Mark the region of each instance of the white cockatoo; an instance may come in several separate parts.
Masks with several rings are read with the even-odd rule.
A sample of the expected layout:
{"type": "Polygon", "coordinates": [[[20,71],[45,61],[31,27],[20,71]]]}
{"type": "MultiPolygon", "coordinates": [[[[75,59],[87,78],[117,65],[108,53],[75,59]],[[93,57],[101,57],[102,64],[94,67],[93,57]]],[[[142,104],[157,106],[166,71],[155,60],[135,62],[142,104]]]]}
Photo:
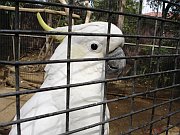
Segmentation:
{"type": "MultiPolygon", "coordinates": [[[[60,111],[66,109],[66,88],[61,89],[50,91],[37,93],[30,99],[24,104],[20,111],[20,117],[21,119],[50,113],[60,111]]],[[[71,59],[99,58],[103,58],[106,55],[107,37],[103,36],[71,36],[71,59]]],[[[52,135],[61,134],[66,132],[66,113],[58,115],[21,123],[21,135],[52,135]]],[[[73,84],[106,79],[105,78],[105,60],[98,61],[70,62],[70,83],[73,84]]],[[[103,101],[104,89],[104,82],[95,84],[73,87],[70,88],[70,92],[69,107],[71,108],[78,107],[86,105],[103,101]]],[[[99,105],[93,107],[82,109],[77,111],[73,111],[69,113],[69,130],[71,131],[86,126],[97,123],[102,121],[103,105],[99,105]]],[[[47,64],[45,68],[46,73],[45,76],[44,81],[41,87],[42,88],[65,85],[67,84],[67,63],[57,63],[55,64],[47,64]]],[[[72,32],[89,33],[99,33],[103,34],[107,33],[108,29],[108,22],[94,22],[90,23],[72,26],[72,32]]],[[[124,42],[124,37],[110,37],[109,52],[107,56],[116,57],[124,57],[124,53],[122,49],[124,42]]],[[[55,51],[50,60],[62,60],[67,59],[68,36],[59,36],[53,36],[62,41],[55,51]]],[[[119,59],[117,60],[109,60],[108,63],[109,67],[108,70],[120,70],[124,67],[126,63],[126,59],[119,59]]],[[[100,135],[102,126],[100,125],[95,127],[81,131],[73,134],[75,135],[100,135]]],[[[38,18],[39,22],[44,29],[49,31],[62,31],[67,32],[69,27],[59,27],[54,29],[48,26],[47,26],[38,13],[38,18]]],[[[122,34],[121,30],[117,27],[111,23],[111,34],[122,34]]],[[[17,126],[13,125],[9,135],[17,135],[17,126]]],[[[104,134],[107,135],[109,134],[109,125],[110,124],[106,123],[104,129],[104,134]]],[[[109,119],[109,112],[108,107],[106,107],[105,120],[109,119]]]]}

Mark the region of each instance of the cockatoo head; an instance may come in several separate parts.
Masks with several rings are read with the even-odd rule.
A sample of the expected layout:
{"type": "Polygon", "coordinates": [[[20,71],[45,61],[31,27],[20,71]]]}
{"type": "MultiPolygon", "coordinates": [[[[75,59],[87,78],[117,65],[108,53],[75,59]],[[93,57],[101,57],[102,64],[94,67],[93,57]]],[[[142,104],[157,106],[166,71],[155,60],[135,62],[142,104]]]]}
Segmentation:
{"type": "MultiPolygon", "coordinates": [[[[122,37],[110,37],[109,52],[110,53],[106,54],[107,41],[107,37],[105,36],[82,36],[72,35],[71,38],[71,58],[73,59],[92,58],[96,58],[113,57],[123,57],[125,56],[123,51],[122,48],[124,44],[124,38],[122,37]]],[[[108,23],[106,22],[91,22],[93,23],[89,23],[78,25],[73,25],[72,28],[72,32],[83,33],[91,33],[106,34],[108,30],[108,23]]],[[[52,58],[51,59],[57,58],[60,59],[66,59],[67,57],[68,36],[60,35],[54,35],[56,36],[52,36],[61,42],[59,46],[57,48],[52,58]]],[[[108,72],[114,72],[121,71],[126,64],[126,60],[124,59],[118,59],[114,60],[108,60],[108,72]]],[[[38,20],[43,29],[47,31],[68,32],[68,26],[62,27],[52,28],[50,27],[44,22],[39,13],[37,15],[38,20]]],[[[111,28],[110,33],[113,34],[122,34],[122,32],[118,27],[113,24],[111,24],[111,28]]]]}

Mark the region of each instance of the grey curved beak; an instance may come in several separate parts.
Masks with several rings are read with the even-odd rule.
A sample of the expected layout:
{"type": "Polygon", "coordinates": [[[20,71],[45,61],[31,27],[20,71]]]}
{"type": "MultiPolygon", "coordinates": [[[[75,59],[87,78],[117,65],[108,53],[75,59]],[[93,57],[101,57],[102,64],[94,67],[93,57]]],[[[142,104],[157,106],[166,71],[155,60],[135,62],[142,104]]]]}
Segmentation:
{"type": "MultiPolygon", "coordinates": [[[[114,60],[108,60],[108,62],[107,65],[108,63],[107,73],[121,73],[123,69],[126,65],[126,59],[118,59],[114,60]]],[[[125,57],[124,51],[123,51],[121,47],[118,47],[118,48],[114,50],[114,51],[109,53],[108,56],[109,57],[125,57]]]]}

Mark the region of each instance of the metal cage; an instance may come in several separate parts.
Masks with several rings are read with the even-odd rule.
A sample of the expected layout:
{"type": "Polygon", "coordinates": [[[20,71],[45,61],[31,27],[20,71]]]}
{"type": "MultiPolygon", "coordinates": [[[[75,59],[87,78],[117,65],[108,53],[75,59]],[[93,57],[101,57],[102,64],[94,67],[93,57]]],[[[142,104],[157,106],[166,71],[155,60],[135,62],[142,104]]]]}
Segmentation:
{"type": "MultiPolygon", "coordinates": [[[[115,11],[112,10],[112,1],[109,0],[107,9],[89,8],[73,5],[73,0],[69,0],[69,5],[60,4],[55,2],[49,2],[29,0],[9,0],[8,3],[13,3],[15,7],[14,14],[14,28],[10,29],[5,29],[1,27],[0,32],[1,38],[8,36],[14,37],[14,60],[2,60],[0,57],[0,66],[9,66],[14,68],[14,91],[8,91],[4,90],[4,87],[0,88],[0,101],[13,98],[14,96],[14,111],[13,115],[17,114],[17,120],[9,120],[1,119],[0,124],[1,131],[8,130],[12,125],[17,124],[17,131],[18,135],[21,135],[21,123],[35,120],[62,114],[66,114],[66,132],[60,135],[73,134],[91,128],[102,125],[101,134],[105,134],[103,133],[105,123],[110,123],[110,134],[115,135],[124,134],[143,135],[147,134],[151,135],[158,134],[175,135],[180,133],[180,107],[179,109],[180,101],[180,83],[179,79],[180,73],[180,45],[179,30],[180,22],[176,20],[167,19],[164,14],[166,4],[170,4],[179,8],[180,4],[162,0],[162,16],[158,17],[142,15],[142,0],[139,3],[139,9],[138,14],[115,11]],[[70,59],[70,56],[63,60],[29,60],[20,60],[19,47],[20,41],[20,37],[25,36],[36,36],[39,38],[43,37],[43,42],[46,35],[68,35],[68,50],[67,54],[70,54],[71,42],[71,36],[102,36],[107,37],[107,42],[112,37],[124,37],[126,41],[130,41],[131,43],[126,42],[124,48],[130,48],[136,52],[140,49],[144,49],[151,48],[148,50],[154,49],[154,53],[144,51],[147,53],[135,53],[135,55],[129,55],[126,52],[126,56],[122,58],[110,58],[113,59],[126,59],[129,63],[130,71],[121,75],[115,75],[112,77],[106,76],[105,80],[97,80],[89,82],[73,84],[70,83],[70,62],[97,61],[107,61],[111,59],[107,57],[103,58],[73,59],[70,59]],[[50,7],[69,8],[68,24],[69,28],[68,32],[46,32],[41,30],[21,29],[19,17],[21,12],[20,9],[21,4],[43,5],[43,7],[49,6],[50,7]],[[100,13],[107,14],[107,19],[109,27],[113,21],[113,15],[122,16],[129,18],[133,18],[137,21],[134,22],[135,31],[134,34],[124,31],[124,35],[116,34],[110,34],[110,26],[106,34],[102,34],[83,33],[71,32],[72,17],[73,10],[89,10],[95,13],[100,13]],[[21,67],[43,65],[54,63],[67,63],[67,85],[45,88],[23,89],[22,90],[20,77],[21,71],[21,67]],[[25,95],[30,95],[35,93],[62,89],[66,88],[67,92],[66,101],[66,109],[51,113],[28,118],[20,119],[21,98],[25,95]],[[86,85],[96,84],[98,83],[103,83],[105,84],[103,101],[98,103],[90,104],[73,108],[69,108],[70,88],[86,85]],[[111,118],[106,120],[104,119],[100,122],[87,126],[82,126],[81,128],[73,130],[69,130],[69,113],[72,112],[101,105],[103,106],[103,111],[102,116],[105,117],[105,109],[107,103],[110,109],[111,118]],[[153,29],[153,35],[146,35],[141,31],[143,23],[152,22],[157,24],[159,29],[153,29]],[[178,35],[165,34],[165,29],[169,29],[178,35]],[[146,44],[141,42],[143,39],[146,43],[148,39],[153,42],[153,45],[146,44]],[[177,129],[177,133],[171,134],[172,129],[177,129]],[[173,30],[168,26],[175,26],[173,30]],[[147,65],[144,68],[145,61],[147,65]],[[164,67],[163,62],[165,62],[165,69],[164,67]],[[128,109],[124,109],[126,105],[128,109]],[[121,85],[122,82],[125,85],[121,85]]],[[[7,108],[0,107],[0,113],[7,108]]],[[[4,112],[8,114],[10,112],[6,111],[4,112]]]]}

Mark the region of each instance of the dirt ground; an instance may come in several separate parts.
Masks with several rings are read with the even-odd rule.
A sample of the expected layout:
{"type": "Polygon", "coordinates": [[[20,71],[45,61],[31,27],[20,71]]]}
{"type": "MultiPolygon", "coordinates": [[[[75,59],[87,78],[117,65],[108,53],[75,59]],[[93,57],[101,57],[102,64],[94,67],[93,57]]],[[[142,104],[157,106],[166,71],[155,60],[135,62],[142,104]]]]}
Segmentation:
{"type": "MultiPolygon", "coordinates": [[[[135,111],[145,108],[149,107],[153,104],[153,100],[151,98],[137,97],[138,98],[121,100],[120,101],[114,102],[108,104],[109,110],[110,110],[111,118],[119,116],[124,115],[133,111],[134,110],[135,111]],[[133,100],[133,110],[132,109],[131,104],[133,100]]],[[[7,122],[12,120],[15,114],[15,97],[8,97],[6,98],[0,98],[0,122],[7,122]]],[[[131,119],[130,117],[126,117],[121,119],[110,122],[110,135],[117,135],[125,133],[129,131],[130,123],[131,123],[131,119]]],[[[139,113],[132,116],[132,129],[134,126],[134,128],[145,125],[146,124],[151,120],[151,115],[152,111],[151,109],[140,113],[139,113]]],[[[116,84],[110,84],[108,89],[110,94],[108,95],[108,99],[118,98],[120,96],[116,96],[119,95],[123,97],[124,91],[125,89],[127,92],[127,88],[118,87],[116,84]],[[113,94],[116,93],[117,95],[113,94]]],[[[168,112],[169,104],[168,104],[157,107],[155,110],[154,119],[158,119],[163,116],[165,116],[168,112]]],[[[154,124],[153,131],[157,133],[161,131],[166,125],[167,121],[167,119],[163,119],[158,122],[154,124]]],[[[149,126],[147,126],[136,131],[132,132],[132,135],[148,135],[149,131],[149,126]]],[[[178,112],[177,114],[171,117],[171,122],[169,124],[174,125],[179,122],[180,118],[180,114],[178,112]]],[[[0,90],[1,93],[13,92],[15,88],[5,87],[1,87],[0,90]]],[[[21,96],[21,105],[23,105],[32,95],[33,94],[29,95],[25,95],[21,96]]],[[[178,110],[180,106],[180,102],[173,102],[172,107],[173,112],[178,110]]],[[[179,132],[180,126],[172,129],[171,128],[172,132],[170,135],[179,135],[179,132]]],[[[5,128],[0,128],[0,135],[5,135],[8,133],[9,127],[5,128]]],[[[156,103],[161,103],[167,101],[165,98],[160,98],[156,100],[156,103]]]]}

